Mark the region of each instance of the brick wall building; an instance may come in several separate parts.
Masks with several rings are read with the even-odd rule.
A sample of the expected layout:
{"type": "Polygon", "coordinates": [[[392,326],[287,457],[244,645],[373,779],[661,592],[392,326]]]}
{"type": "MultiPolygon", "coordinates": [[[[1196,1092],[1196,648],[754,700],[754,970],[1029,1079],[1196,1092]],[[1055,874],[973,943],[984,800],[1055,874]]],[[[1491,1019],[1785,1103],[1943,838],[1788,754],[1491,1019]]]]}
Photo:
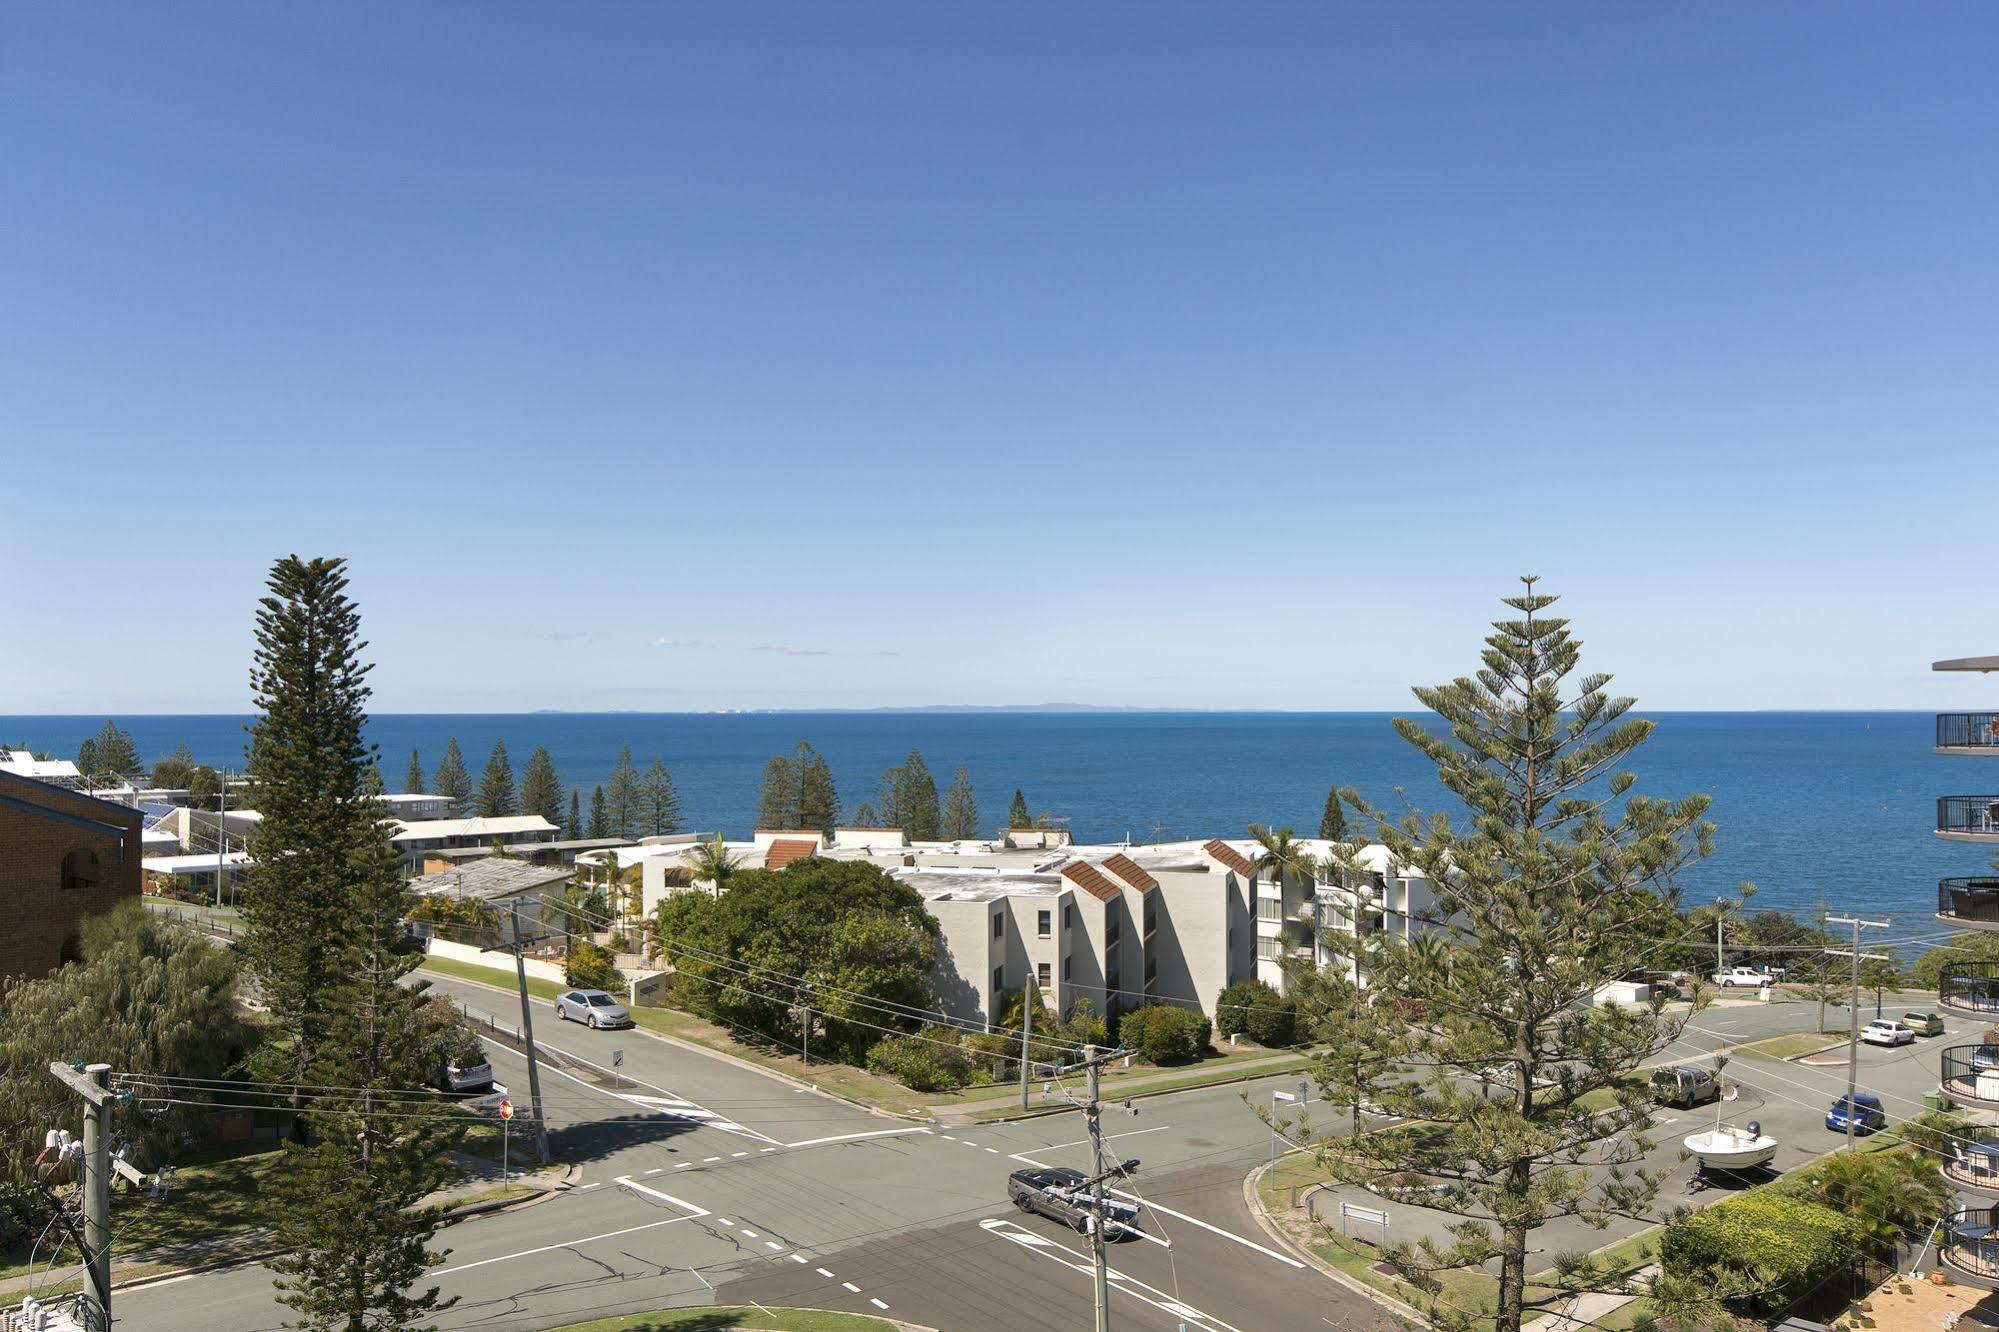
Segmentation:
{"type": "Polygon", "coordinates": [[[0,929],[0,977],[43,976],[75,954],[83,918],[140,896],[143,816],[138,810],[0,771],[0,929]]]}

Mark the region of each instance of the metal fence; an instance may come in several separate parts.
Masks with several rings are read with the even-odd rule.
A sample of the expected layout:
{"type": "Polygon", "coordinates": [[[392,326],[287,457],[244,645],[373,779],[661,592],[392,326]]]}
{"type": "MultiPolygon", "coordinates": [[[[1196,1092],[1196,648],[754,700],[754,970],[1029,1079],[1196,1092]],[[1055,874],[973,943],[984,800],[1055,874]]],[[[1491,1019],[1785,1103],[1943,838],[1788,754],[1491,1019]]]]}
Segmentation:
{"type": "Polygon", "coordinates": [[[1987,1137],[1971,1143],[1953,1142],[1941,1167],[1946,1178],[1959,1186],[1999,1194],[1999,1138],[1987,1137]]]}
{"type": "Polygon", "coordinates": [[[1936,831],[1940,833],[1999,835],[1999,795],[1957,795],[1940,797],[1937,801],[1936,831]]]}
{"type": "Polygon", "coordinates": [[[1980,1277],[1999,1277],[1999,1234],[1995,1232],[1995,1208],[1989,1206],[1963,1209],[1953,1213],[1945,1222],[1940,1240],[1940,1251],[1945,1262],[1961,1271],[1980,1277]]]}
{"type": "Polygon", "coordinates": [[[1965,921],[1999,923],[1999,877],[1983,876],[1949,877],[1939,880],[1937,895],[1937,915],[1965,921]]]}
{"type": "Polygon", "coordinates": [[[1951,713],[1936,715],[1936,748],[1971,748],[1999,750],[1999,713],[1951,713]]]}
{"type": "Polygon", "coordinates": [[[1980,1045],[1961,1045],[1947,1048],[1941,1053],[1940,1089],[1953,1100],[1978,1106],[1999,1106],[1999,1047],[1980,1045]]]}
{"type": "Polygon", "coordinates": [[[1938,1004],[1955,1011],[1976,1015],[1999,1015],[1999,963],[1971,961],[1946,962],[1938,975],[1938,1004]]]}

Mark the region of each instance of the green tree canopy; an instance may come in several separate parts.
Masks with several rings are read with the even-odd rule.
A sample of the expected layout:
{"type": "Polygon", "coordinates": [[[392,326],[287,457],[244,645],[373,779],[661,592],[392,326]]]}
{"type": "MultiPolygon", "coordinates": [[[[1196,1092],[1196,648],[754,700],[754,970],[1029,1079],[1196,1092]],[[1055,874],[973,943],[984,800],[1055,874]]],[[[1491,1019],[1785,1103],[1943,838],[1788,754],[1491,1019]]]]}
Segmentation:
{"type": "Polygon", "coordinates": [[[93,766],[85,770],[80,749],[78,767],[85,775],[105,779],[124,778],[143,771],[143,765],[133,738],[113,721],[107,720],[89,743],[93,766]]]}
{"type": "Polygon", "coordinates": [[[1022,790],[1017,787],[1013,794],[1008,815],[1008,827],[1014,829],[1024,829],[1033,826],[1032,818],[1022,790]]]}
{"type": "Polygon", "coordinates": [[[1414,693],[1445,724],[1439,729],[1398,717],[1395,729],[1434,764],[1440,783],[1471,810],[1469,820],[1443,812],[1376,818],[1376,833],[1396,860],[1429,877],[1450,914],[1423,924],[1446,939],[1449,965],[1414,965],[1412,950],[1333,935],[1372,971],[1366,992],[1321,1012],[1319,1033],[1333,1049],[1318,1065],[1318,1079],[1335,1105],[1374,1105],[1420,1126],[1328,1139],[1318,1153],[1334,1179],[1374,1185],[1387,1201],[1446,1214],[1449,1238],[1390,1245],[1381,1257],[1432,1301],[1425,1311],[1436,1326],[1518,1332],[1524,1318],[1615,1278],[1585,1260],[1564,1264],[1529,1294],[1526,1272],[1541,1265],[1533,1233],[1552,1219],[1637,1214],[1654,1202],[1663,1172],[1645,1166],[1652,1102],[1632,1074],[1676,1037],[1685,1022],[1654,1007],[1576,1007],[1602,984],[1647,965],[1649,948],[1676,906],[1673,874],[1711,849],[1706,797],[1661,800],[1637,793],[1624,764],[1651,734],[1653,723],[1628,716],[1634,700],[1609,696],[1607,675],[1577,675],[1581,649],[1531,580],[1486,641],[1478,673],[1414,693]],[[1454,1305],[1433,1272],[1490,1264],[1500,1280],[1493,1317],[1454,1305]],[[1448,1179],[1447,1188],[1399,1187],[1390,1180],[1448,1179]]]}
{"type": "Polygon", "coordinates": [[[403,792],[410,794],[426,794],[425,775],[418,750],[413,748],[407,765],[403,792]]]}
{"type": "Polygon", "coordinates": [[[794,760],[799,786],[797,821],[792,827],[813,830],[830,837],[840,820],[842,810],[833,777],[826,759],[807,742],[800,740],[794,760]]]}
{"type": "Polygon", "coordinates": [[[166,789],[182,790],[189,789],[196,766],[193,754],[186,743],[182,741],[170,755],[155,762],[152,768],[150,780],[153,786],[166,789]]]}
{"type": "Polygon", "coordinates": [[[934,841],[940,837],[941,818],[936,784],[919,749],[912,748],[905,761],[885,772],[878,801],[884,826],[902,829],[912,841],[934,841]]]}
{"type": "Polygon", "coordinates": [[[946,793],[941,816],[941,836],[948,840],[968,840],[978,837],[979,814],[967,766],[961,764],[956,770],[951,784],[946,793]]]}
{"type": "Polygon", "coordinates": [[[589,819],[586,836],[593,839],[607,838],[613,835],[609,818],[605,790],[601,784],[593,789],[589,819]]]}
{"type": "Polygon", "coordinates": [[[503,738],[495,742],[473,801],[475,816],[486,818],[497,818],[517,813],[519,808],[512,765],[503,738]]]}
{"type": "Polygon", "coordinates": [[[755,826],[760,829],[782,830],[798,828],[800,817],[801,776],[794,758],[778,754],[767,761],[762,780],[755,826]]]}
{"type": "Polygon", "coordinates": [[[639,775],[633,762],[629,744],[622,746],[604,788],[607,836],[630,838],[638,836],[642,825],[643,809],[639,775]]]}
{"type": "Polygon", "coordinates": [[[536,746],[523,769],[520,787],[520,809],[522,813],[539,815],[559,827],[564,823],[563,790],[549,751],[545,746],[536,746]]]}
{"type": "Polygon", "coordinates": [[[639,791],[640,828],[644,835],[665,835],[681,831],[681,805],[671,774],[662,761],[655,758],[641,780],[639,791]]]}
{"type": "Polygon", "coordinates": [[[585,833],[580,811],[580,793],[576,788],[570,788],[568,796],[567,811],[562,823],[564,837],[571,840],[581,839],[585,833]]]}
{"type": "Polygon", "coordinates": [[[1336,784],[1328,791],[1317,835],[1322,839],[1336,841],[1346,840],[1347,826],[1340,789],[1336,784]]]}
{"type": "Polygon", "coordinates": [[[782,871],[751,869],[736,871],[719,897],[691,891],[668,896],[658,907],[656,921],[661,950],[677,969],[675,997],[716,1020],[795,1046],[802,1009],[813,1011],[814,1052],[858,1064],[883,1031],[909,1032],[920,1025],[910,1011],[932,1008],[930,977],[942,943],[939,928],[917,892],[870,864],[814,858],[797,861],[782,871]]]}
{"type": "Polygon", "coordinates": [[[450,812],[453,817],[461,817],[469,810],[472,792],[469,775],[456,736],[449,739],[443,756],[439,763],[431,784],[431,793],[451,800],[450,812]]]}

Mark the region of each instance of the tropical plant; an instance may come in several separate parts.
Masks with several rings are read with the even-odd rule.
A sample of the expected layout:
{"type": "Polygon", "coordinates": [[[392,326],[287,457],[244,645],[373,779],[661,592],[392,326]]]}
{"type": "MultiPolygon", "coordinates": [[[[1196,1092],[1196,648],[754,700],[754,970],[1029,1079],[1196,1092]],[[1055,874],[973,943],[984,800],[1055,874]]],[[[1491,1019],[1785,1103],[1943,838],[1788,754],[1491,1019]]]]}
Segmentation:
{"type": "Polygon", "coordinates": [[[697,843],[692,851],[688,853],[687,866],[694,882],[705,882],[711,884],[711,895],[719,897],[726,891],[731,879],[744,863],[743,857],[730,851],[718,832],[710,841],[697,843]]]}

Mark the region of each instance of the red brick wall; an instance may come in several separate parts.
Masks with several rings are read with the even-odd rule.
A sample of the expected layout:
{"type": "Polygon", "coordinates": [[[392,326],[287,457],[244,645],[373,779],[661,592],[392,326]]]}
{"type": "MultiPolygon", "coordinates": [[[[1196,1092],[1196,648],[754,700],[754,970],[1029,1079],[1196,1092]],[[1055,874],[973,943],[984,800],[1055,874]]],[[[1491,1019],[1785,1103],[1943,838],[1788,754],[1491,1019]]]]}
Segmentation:
{"type": "Polygon", "coordinates": [[[140,894],[143,817],[138,811],[11,774],[0,774],[0,977],[42,976],[59,966],[78,938],[82,919],[140,894]],[[97,885],[91,889],[63,889],[63,861],[69,851],[88,848],[97,856],[97,885]]]}

